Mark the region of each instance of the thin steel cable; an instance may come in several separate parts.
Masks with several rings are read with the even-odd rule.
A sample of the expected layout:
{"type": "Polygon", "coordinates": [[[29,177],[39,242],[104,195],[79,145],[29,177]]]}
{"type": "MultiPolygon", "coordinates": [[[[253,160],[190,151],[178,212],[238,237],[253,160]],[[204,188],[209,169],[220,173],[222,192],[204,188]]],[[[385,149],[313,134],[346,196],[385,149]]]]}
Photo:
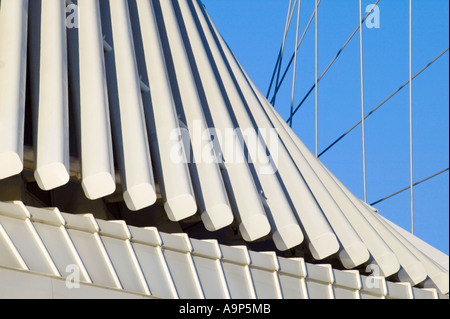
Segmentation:
{"type": "MultiPolygon", "coordinates": [[[[315,155],[317,158],[318,154],[318,7],[317,0],[315,2],[315,155]]],[[[291,121],[292,121],[293,114],[290,115],[291,121]]]]}
{"type": "Polygon", "coordinates": [[[288,8],[286,20],[285,25],[285,29],[284,31],[282,43],[277,59],[271,79],[266,97],[267,99],[269,95],[272,88],[273,82],[275,80],[275,76],[278,70],[281,66],[281,58],[283,53],[285,40],[286,40],[288,31],[290,27],[290,18],[291,14],[292,0],[290,0],[288,8]]]}
{"type": "MultiPolygon", "coordinates": [[[[340,49],[335,56],[322,73],[317,82],[321,82],[320,81],[324,76],[343,51],[350,41],[354,36],[359,29],[360,27],[365,21],[370,14],[371,11],[369,11],[364,18],[361,23],[356,28],[344,44],[340,49]]],[[[309,96],[314,89],[315,87],[315,83],[311,88],[302,100],[298,105],[294,111],[292,116],[294,116],[309,96]]],[[[377,5],[380,0],[377,0],[373,6],[371,10],[377,5]]],[[[287,121],[291,120],[290,119],[289,117],[287,121]]],[[[281,84],[283,82],[280,82],[280,86],[281,84]]],[[[287,73],[287,69],[286,72],[284,73],[287,73]]]]}
{"type": "MultiPolygon", "coordinates": [[[[293,10],[292,0],[290,0],[286,19],[284,33],[282,43],[280,50],[275,67],[273,72],[268,91],[266,95],[267,99],[269,95],[273,84],[275,79],[275,75],[277,75],[277,83],[279,80],[279,76],[281,68],[283,58],[284,54],[284,49],[286,40],[290,27],[293,15],[294,9],[293,10]]],[[[294,8],[297,1],[297,0],[295,0],[294,4],[294,8]]]]}
{"type": "MultiPolygon", "coordinates": [[[[411,82],[408,80],[386,98],[374,108],[363,118],[366,119],[370,116],[400,91],[411,82]]],[[[361,124],[361,120],[356,123],[348,130],[326,148],[319,154],[319,158],[320,157],[324,154],[341,140],[360,124],[361,124]]],[[[449,51],[449,48],[447,48],[437,56],[419,71],[413,76],[411,80],[413,80],[429,67],[447,52],[449,51]]]]}
{"type": "MultiPolygon", "coordinates": [[[[297,56],[298,50],[297,45],[299,33],[300,12],[301,8],[301,0],[299,0],[297,14],[296,36],[295,45],[296,47],[294,53],[295,58],[294,59],[293,82],[292,80],[292,84],[291,101],[290,111],[292,114],[294,105],[295,89],[296,80],[297,68],[297,56]]],[[[292,118],[289,124],[290,126],[291,128],[292,126],[292,118]]]]}
{"type": "Polygon", "coordinates": [[[362,154],[363,176],[363,182],[364,202],[367,202],[367,196],[366,173],[366,156],[365,133],[365,118],[364,120],[365,115],[364,94],[364,81],[363,46],[362,10],[362,0],[359,0],[359,17],[360,25],[359,29],[360,37],[360,64],[361,98],[361,112],[362,134],[362,154]]]}
{"type": "Polygon", "coordinates": [[[430,176],[419,181],[400,190],[374,202],[370,204],[372,206],[377,204],[392,197],[401,193],[411,188],[412,187],[414,187],[437,176],[444,173],[450,169],[448,168],[445,169],[440,171],[430,176]]]}
{"type": "MultiPolygon", "coordinates": [[[[270,101],[270,102],[273,106],[274,101],[279,90],[281,86],[284,81],[287,74],[293,62],[294,58],[294,54],[293,53],[287,65],[283,74],[277,85],[275,86],[275,90],[271,100],[270,101]]],[[[315,16],[315,11],[317,10],[314,10],[310,17],[310,18],[303,32],[297,45],[297,50],[298,50],[311,24],[313,19],[315,16]]],[[[318,8],[319,4],[320,6],[321,0],[319,0],[317,6],[318,8]]]]}
{"type": "Polygon", "coordinates": [[[413,183],[413,116],[412,111],[413,113],[412,90],[412,56],[412,0],[409,0],[409,132],[410,154],[410,195],[411,205],[411,233],[414,234],[414,193],[413,188],[414,190],[413,183]]]}

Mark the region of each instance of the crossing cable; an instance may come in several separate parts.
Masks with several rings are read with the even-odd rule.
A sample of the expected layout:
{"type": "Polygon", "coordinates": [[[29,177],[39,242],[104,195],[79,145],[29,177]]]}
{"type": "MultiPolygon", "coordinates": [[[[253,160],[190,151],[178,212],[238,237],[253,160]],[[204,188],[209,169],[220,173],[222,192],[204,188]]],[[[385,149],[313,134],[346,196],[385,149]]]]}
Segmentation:
{"type": "MultiPolygon", "coordinates": [[[[318,153],[318,84],[318,30],[318,4],[317,0],[315,0],[315,68],[315,73],[314,77],[315,83],[314,85],[315,89],[315,155],[317,159],[318,153]]],[[[293,112],[292,110],[290,116],[291,121],[292,123],[293,112]]]]}
{"type": "Polygon", "coordinates": [[[268,91],[266,95],[267,99],[269,95],[272,88],[273,83],[275,79],[275,75],[277,76],[277,80],[276,83],[278,83],[281,69],[282,62],[284,54],[284,49],[287,36],[291,23],[295,6],[297,0],[295,2],[293,7],[292,4],[292,0],[290,0],[286,20],[285,27],[282,44],[280,50],[270,82],[268,91]]]}
{"type": "Polygon", "coordinates": [[[365,117],[364,98],[364,80],[363,57],[363,44],[362,11],[362,0],[359,0],[359,20],[361,24],[359,28],[360,38],[360,64],[361,98],[361,112],[362,134],[362,152],[363,178],[363,182],[364,202],[367,202],[367,197],[366,174],[366,162],[365,139],[365,122],[364,115],[365,117]]]}
{"type": "MultiPolygon", "coordinates": [[[[281,78],[275,86],[275,90],[271,100],[270,101],[270,102],[273,106],[278,92],[294,60],[294,54],[293,54],[290,59],[281,78]]],[[[315,15],[316,10],[314,10],[310,17],[310,18],[303,32],[297,45],[297,51],[300,46],[308,30],[315,15]]],[[[318,0],[317,7],[320,5],[321,1],[322,0],[318,0]]],[[[269,94],[268,92],[267,97],[267,99],[269,94]]],[[[280,67],[281,69],[281,64],[280,67]]]]}
{"type": "MultiPolygon", "coordinates": [[[[406,86],[410,83],[410,80],[408,80],[403,84],[395,91],[386,98],[368,113],[364,118],[365,119],[366,119],[370,116],[377,110],[394,96],[406,86]]],[[[338,138],[320,153],[319,156],[320,157],[324,154],[341,140],[360,124],[361,124],[361,120],[360,120],[338,138]]],[[[411,78],[411,82],[413,80],[429,67],[447,52],[448,52],[449,48],[447,48],[437,56],[419,71],[411,78]]]]}
{"type": "Polygon", "coordinates": [[[419,181],[400,190],[387,196],[372,203],[369,205],[373,206],[383,201],[388,199],[405,191],[420,184],[433,178],[438,176],[439,175],[444,173],[450,169],[448,168],[445,169],[440,171],[430,176],[419,181]]]}
{"type": "MultiPolygon", "coordinates": [[[[317,80],[317,84],[322,79],[327,72],[343,51],[350,41],[354,36],[357,32],[362,24],[363,24],[380,0],[377,0],[373,5],[372,9],[368,12],[361,22],[356,28],[344,44],[339,50],[335,56],[325,69],[317,80]]],[[[315,88],[316,84],[313,84],[313,85],[298,105],[294,111],[291,117],[293,117],[303,104],[315,88]]],[[[287,121],[291,121],[289,117],[287,121]]],[[[281,84],[283,82],[280,82],[280,86],[281,84]]],[[[287,69],[286,72],[287,74],[287,69]]]]}
{"type": "MultiPolygon", "coordinates": [[[[294,55],[295,56],[294,63],[293,79],[292,83],[291,100],[291,105],[290,112],[292,113],[294,105],[295,88],[297,71],[297,57],[298,49],[296,45],[294,55]]],[[[297,16],[296,35],[295,46],[298,42],[299,30],[300,15],[301,7],[301,0],[299,0],[298,7],[297,16]]],[[[289,124],[290,126],[291,128],[292,126],[292,118],[289,124]]]]}
{"type": "Polygon", "coordinates": [[[414,190],[413,183],[413,121],[412,116],[413,118],[412,111],[412,80],[411,82],[412,74],[412,0],[409,0],[409,131],[410,153],[410,199],[411,205],[410,203],[411,215],[411,233],[414,234],[414,199],[413,188],[414,190]]]}

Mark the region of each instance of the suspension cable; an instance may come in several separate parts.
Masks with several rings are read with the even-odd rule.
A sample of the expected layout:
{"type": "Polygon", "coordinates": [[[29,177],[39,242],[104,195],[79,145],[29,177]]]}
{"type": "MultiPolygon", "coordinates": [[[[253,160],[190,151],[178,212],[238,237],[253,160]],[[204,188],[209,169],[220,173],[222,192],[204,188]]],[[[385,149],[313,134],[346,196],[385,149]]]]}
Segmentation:
{"type": "MultiPolygon", "coordinates": [[[[315,68],[315,73],[314,77],[315,83],[315,134],[315,155],[317,159],[318,153],[318,5],[317,0],[315,0],[315,68]]],[[[291,114],[290,117],[292,123],[293,112],[291,110],[291,114]]]]}
{"type": "MultiPolygon", "coordinates": [[[[292,0],[290,0],[286,19],[284,33],[282,43],[280,50],[270,82],[268,91],[266,95],[267,99],[269,95],[272,88],[273,83],[275,79],[275,75],[277,75],[277,83],[279,80],[279,76],[281,68],[283,58],[284,54],[284,49],[287,36],[291,24],[293,13],[294,12],[292,4],[292,0]]],[[[294,4],[294,8],[297,1],[298,0],[296,0],[294,4]]]]}
{"type": "MultiPolygon", "coordinates": [[[[344,44],[339,50],[332,60],[325,69],[320,76],[317,81],[318,83],[321,80],[340,55],[359,29],[361,24],[363,24],[380,0],[377,0],[370,11],[369,11],[361,22],[356,28],[344,44]]],[[[302,100],[298,105],[294,111],[292,116],[294,116],[309,96],[314,89],[315,87],[315,83],[311,88],[302,100]]],[[[289,117],[287,121],[291,120],[290,119],[289,117]]],[[[280,84],[280,86],[282,82],[281,80],[280,84]]],[[[287,70],[284,72],[287,73],[287,70]]]]}
{"type": "Polygon", "coordinates": [[[412,187],[414,187],[437,176],[444,173],[450,169],[448,168],[445,169],[440,171],[430,176],[419,181],[400,190],[385,197],[374,202],[370,204],[372,206],[377,204],[392,197],[401,193],[411,188],[412,187]]]}
{"type": "MultiPolygon", "coordinates": [[[[294,105],[295,89],[297,71],[297,57],[298,49],[296,45],[298,41],[299,31],[300,14],[301,6],[301,0],[299,0],[298,7],[297,16],[296,35],[294,57],[295,55],[294,64],[293,79],[292,83],[291,100],[290,113],[291,111],[292,114],[294,105]]],[[[289,124],[290,126],[291,128],[292,126],[292,118],[289,124]]]]}
{"type": "MultiPolygon", "coordinates": [[[[374,108],[363,118],[366,119],[370,116],[400,91],[406,86],[410,83],[410,79],[403,84],[395,91],[391,94],[374,108]]],[[[320,157],[324,154],[334,146],[354,129],[360,124],[361,124],[361,120],[360,120],[338,138],[320,153],[319,156],[320,157]]],[[[447,48],[437,56],[419,71],[411,78],[411,82],[413,80],[429,67],[447,52],[449,51],[449,48],[447,48]]]]}
{"type": "MultiPolygon", "coordinates": [[[[275,88],[274,94],[269,102],[273,105],[277,94],[281,86],[284,81],[287,74],[294,60],[294,54],[293,54],[290,59],[281,78],[276,85],[275,88]]],[[[317,10],[314,10],[310,17],[310,18],[303,32],[297,45],[297,49],[299,48],[311,24],[313,19],[315,16],[315,11],[317,10]]],[[[321,1],[322,0],[318,0],[317,7],[320,5],[321,1]]],[[[278,70],[281,71],[281,70],[282,69],[278,70]]]]}
{"type": "Polygon", "coordinates": [[[412,111],[413,113],[412,106],[413,108],[412,101],[412,79],[411,81],[412,75],[412,0],[409,0],[409,140],[410,146],[409,144],[410,150],[410,199],[411,205],[410,203],[411,215],[411,233],[414,234],[414,195],[413,188],[414,190],[413,183],[413,116],[412,111]]]}
{"type": "Polygon", "coordinates": [[[361,98],[361,112],[362,134],[362,154],[363,176],[363,182],[364,202],[367,202],[367,197],[366,174],[366,162],[365,139],[365,121],[364,116],[365,118],[364,97],[364,80],[363,57],[363,44],[362,11],[362,0],[359,0],[359,20],[361,24],[359,28],[360,38],[360,64],[361,98]]]}

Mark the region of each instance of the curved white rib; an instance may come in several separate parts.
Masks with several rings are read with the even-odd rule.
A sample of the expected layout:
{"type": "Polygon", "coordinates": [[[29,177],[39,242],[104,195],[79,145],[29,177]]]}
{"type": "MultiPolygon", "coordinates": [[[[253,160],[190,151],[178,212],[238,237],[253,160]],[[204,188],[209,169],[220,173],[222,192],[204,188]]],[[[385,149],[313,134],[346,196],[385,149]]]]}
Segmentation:
{"type": "Polygon", "coordinates": [[[270,228],[261,200],[245,158],[243,147],[239,142],[234,132],[234,126],[209,59],[188,4],[186,0],[182,0],[178,2],[182,13],[195,60],[200,76],[207,101],[212,118],[221,153],[225,162],[226,172],[230,181],[229,187],[237,208],[236,214],[246,231],[248,238],[255,238],[263,236],[269,232],[270,228]],[[258,233],[251,231],[253,224],[258,224],[258,233]],[[237,147],[230,147],[231,144],[237,147]]]}
{"type": "Polygon", "coordinates": [[[20,173],[23,169],[23,149],[25,110],[25,91],[27,45],[27,28],[28,0],[4,0],[1,6],[0,19],[0,180],[20,173]]]}
{"type": "Polygon", "coordinates": [[[138,75],[131,27],[129,19],[128,3],[124,0],[109,1],[110,8],[112,32],[113,36],[118,95],[118,102],[120,123],[115,123],[120,126],[120,141],[123,153],[118,156],[123,158],[120,162],[124,189],[124,200],[130,210],[138,210],[153,205],[157,199],[156,194],[147,133],[141,95],[140,80],[138,75]]]}
{"type": "MultiPolygon", "coordinates": [[[[304,238],[303,234],[295,218],[294,214],[276,175],[276,171],[270,165],[271,160],[269,159],[264,163],[265,154],[257,154],[256,158],[250,157],[260,182],[270,210],[268,214],[271,223],[273,234],[273,238],[277,246],[281,250],[285,250],[293,247],[301,243],[304,238]]],[[[231,104],[232,111],[235,115],[240,129],[244,132],[249,132],[254,134],[256,138],[252,140],[251,138],[247,139],[247,147],[261,151],[266,149],[265,141],[256,131],[249,115],[246,110],[237,88],[221,55],[220,49],[214,39],[214,35],[208,27],[207,22],[196,1],[193,1],[194,5],[206,37],[210,49],[227,94],[231,104]]]]}
{"type": "Polygon", "coordinates": [[[171,134],[179,130],[178,120],[163,53],[157,24],[152,3],[146,0],[138,0],[137,5],[144,52],[150,91],[151,103],[146,111],[147,117],[147,126],[149,131],[153,157],[155,158],[154,164],[157,168],[156,172],[163,198],[165,202],[165,210],[170,220],[177,221],[186,218],[196,213],[197,206],[184,152],[181,148],[180,161],[175,161],[171,156],[173,150],[180,144],[180,139],[171,139],[171,134]]]}
{"type": "Polygon", "coordinates": [[[198,95],[197,89],[179,28],[177,19],[171,1],[160,1],[161,10],[164,21],[176,76],[177,84],[179,88],[184,112],[191,141],[192,148],[194,165],[198,175],[198,179],[193,175],[193,180],[199,200],[199,205],[202,211],[202,219],[206,228],[213,230],[222,228],[231,224],[234,218],[231,209],[226,191],[218,165],[213,158],[209,157],[209,154],[205,156],[204,150],[211,147],[211,138],[202,134],[208,131],[200,99],[198,95]]]}
{"type": "Polygon", "coordinates": [[[102,31],[101,26],[99,3],[96,1],[78,0],[79,16],[79,57],[80,89],[80,134],[82,181],[82,186],[86,195],[90,199],[97,199],[108,195],[114,192],[116,188],[109,111],[109,106],[107,93],[102,31]]]}
{"type": "MultiPolygon", "coordinates": [[[[273,155],[278,157],[278,171],[293,204],[297,215],[308,239],[310,249],[316,259],[322,259],[336,253],[339,249],[339,244],[335,235],[317,204],[309,189],[307,187],[302,177],[293,163],[281,140],[278,143],[278,147],[272,148],[273,144],[266,140],[266,144],[273,155]]],[[[216,29],[215,31],[217,38],[221,45],[228,63],[247,102],[250,111],[258,127],[269,129],[272,127],[267,118],[262,112],[259,102],[249,85],[235,60],[233,55],[219,34],[216,29]]]]}
{"type": "MultiPolygon", "coordinates": [[[[41,0],[40,40],[39,47],[33,47],[33,56],[40,55],[39,72],[33,80],[39,82],[38,101],[33,105],[35,114],[34,123],[36,131],[35,158],[35,171],[34,175],[39,186],[44,190],[50,190],[66,184],[70,179],[69,154],[69,148],[68,101],[67,58],[65,12],[65,2],[58,0],[41,0]],[[35,52],[40,48],[40,53],[35,52]]],[[[40,5],[38,0],[35,5],[40,5]]]]}

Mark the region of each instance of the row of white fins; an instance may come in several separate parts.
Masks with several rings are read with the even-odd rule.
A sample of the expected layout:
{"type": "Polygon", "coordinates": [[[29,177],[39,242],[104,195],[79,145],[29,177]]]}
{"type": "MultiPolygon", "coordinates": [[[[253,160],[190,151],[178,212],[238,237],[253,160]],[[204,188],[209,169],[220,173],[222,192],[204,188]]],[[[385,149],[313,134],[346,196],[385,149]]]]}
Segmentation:
{"type": "MultiPolygon", "coordinates": [[[[96,1],[78,0],[80,23],[78,30],[66,31],[63,0],[3,0],[1,4],[0,36],[0,60],[6,63],[0,70],[0,178],[19,173],[22,168],[24,101],[25,97],[24,76],[26,61],[27,9],[30,4],[29,26],[30,74],[32,109],[40,115],[35,117],[35,178],[43,189],[51,189],[68,179],[68,85],[60,78],[67,78],[67,69],[80,72],[70,72],[71,94],[79,103],[82,185],[89,198],[102,197],[96,192],[111,191],[115,185],[110,128],[116,131],[120,178],[124,191],[124,199],[130,209],[138,209],[152,204],[156,198],[152,162],[155,167],[167,214],[171,220],[179,221],[199,211],[207,230],[216,230],[229,225],[235,217],[240,224],[240,232],[245,240],[252,241],[271,234],[277,248],[283,251],[306,242],[308,249],[317,261],[337,254],[345,269],[352,269],[369,262],[376,265],[385,277],[398,274],[401,280],[416,285],[430,280],[444,292],[448,292],[448,273],[405,239],[370,208],[353,195],[308,149],[252,83],[230,51],[197,0],[162,1],[136,0],[96,1]],[[229,160],[223,151],[225,162],[223,173],[217,163],[199,162],[192,171],[185,163],[172,161],[170,151],[178,142],[170,139],[170,132],[179,127],[179,119],[174,100],[175,95],[179,98],[190,134],[194,134],[194,122],[201,121],[200,131],[207,127],[204,112],[208,109],[216,129],[223,132],[236,124],[243,131],[256,127],[268,130],[275,128],[279,136],[277,149],[269,149],[271,154],[277,155],[277,174],[263,174],[258,166],[255,170],[260,190],[247,164],[229,160]],[[192,62],[196,66],[207,103],[203,103],[193,69],[192,62]],[[135,30],[140,30],[141,44],[131,41],[137,36],[135,30]],[[151,94],[142,91],[142,81],[147,84],[151,94]],[[114,48],[105,54],[105,40],[114,48]],[[159,31],[164,27],[167,40],[163,41],[159,31]],[[157,138],[157,142],[147,140],[148,136],[157,138]],[[119,99],[111,98],[115,91],[119,99]],[[113,119],[110,124],[109,108],[113,119]],[[173,87],[180,91],[174,95],[173,87]],[[187,53],[192,47],[192,57],[187,53]]],[[[257,143],[269,147],[274,145],[258,137],[257,143]]],[[[253,160],[255,166],[262,164],[253,160]]]]}
{"type": "MultiPolygon", "coordinates": [[[[369,276],[360,275],[358,271],[343,271],[334,269],[328,264],[316,265],[304,262],[302,258],[284,258],[276,256],[274,252],[256,252],[248,250],[245,246],[227,246],[218,244],[215,240],[199,240],[188,238],[187,234],[172,234],[160,233],[154,228],[139,228],[128,226],[122,221],[109,221],[97,220],[91,215],[73,215],[60,212],[56,209],[26,207],[22,202],[0,202],[0,268],[15,269],[56,278],[66,278],[66,289],[78,289],[73,287],[78,283],[117,290],[138,295],[172,299],[180,298],[221,299],[264,298],[268,299],[291,298],[301,299],[316,298],[324,299],[335,298],[355,299],[364,298],[397,298],[401,299],[424,298],[446,298],[434,288],[416,288],[407,283],[390,282],[377,275],[376,268],[370,269],[374,273],[369,276]]],[[[0,277],[0,282],[8,280],[0,277]]],[[[33,286],[26,289],[33,290],[33,286]]]]}

